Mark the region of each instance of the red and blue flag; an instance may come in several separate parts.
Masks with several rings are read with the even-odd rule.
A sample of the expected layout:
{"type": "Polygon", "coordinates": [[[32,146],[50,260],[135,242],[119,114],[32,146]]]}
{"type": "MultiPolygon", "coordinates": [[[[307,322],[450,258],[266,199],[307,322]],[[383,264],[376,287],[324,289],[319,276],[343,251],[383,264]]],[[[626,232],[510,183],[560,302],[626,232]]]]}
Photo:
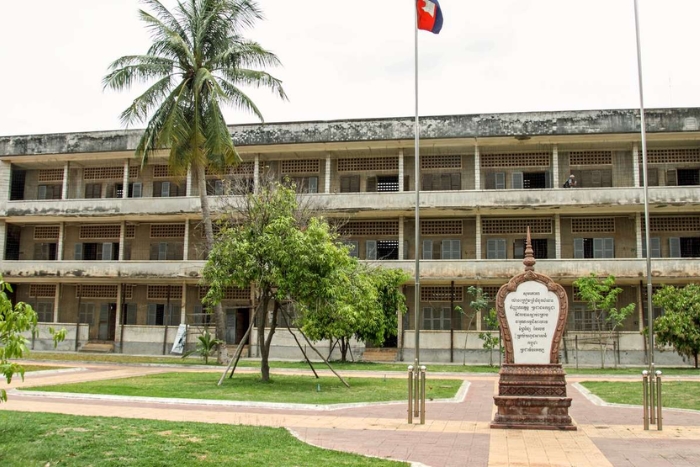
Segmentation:
{"type": "Polygon", "coordinates": [[[443,24],[443,15],[438,0],[417,0],[418,23],[417,25],[418,29],[429,31],[435,34],[439,33],[443,24]]]}

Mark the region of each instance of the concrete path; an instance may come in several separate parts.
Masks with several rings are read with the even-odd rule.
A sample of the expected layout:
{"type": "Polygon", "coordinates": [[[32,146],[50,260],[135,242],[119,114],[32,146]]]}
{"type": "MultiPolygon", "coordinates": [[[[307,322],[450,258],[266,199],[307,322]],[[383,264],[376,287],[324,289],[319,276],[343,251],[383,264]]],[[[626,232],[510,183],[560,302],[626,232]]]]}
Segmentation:
{"type": "MultiPolygon", "coordinates": [[[[458,466],[596,466],[700,466],[700,412],[665,410],[664,415],[664,431],[643,431],[641,408],[615,407],[598,405],[588,399],[570,383],[597,378],[591,377],[569,377],[569,396],[573,398],[571,413],[579,431],[569,432],[526,430],[491,430],[488,425],[493,415],[493,395],[497,387],[497,375],[442,374],[438,377],[465,379],[470,383],[466,397],[458,402],[428,402],[426,425],[407,425],[405,404],[375,405],[329,410],[296,409],[293,405],[271,407],[202,403],[187,401],[147,399],[127,402],[107,396],[97,398],[67,397],[54,393],[33,394],[29,392],[11,391],[9,403],[0,405],[0,410],[65,413],[69,414],[282,427],[286,427],[301,440],[320,447],[413,462],[435,467],[458,466]]],[[[95,364],[81,365],[81,371],[28,373],[25,382],[13,381],[11,387],[29,390],[32,386],[128,377],[175,371],[167,367],[95,364]]],[[[355,375],[383,377],[384,373],[351,372],[355,375]]],[[[212,371],[200,368],[180,369],[176,371],[212,371]]],[[[404,375],[387,373],[387,377],[402,377],[404,375]]]]}

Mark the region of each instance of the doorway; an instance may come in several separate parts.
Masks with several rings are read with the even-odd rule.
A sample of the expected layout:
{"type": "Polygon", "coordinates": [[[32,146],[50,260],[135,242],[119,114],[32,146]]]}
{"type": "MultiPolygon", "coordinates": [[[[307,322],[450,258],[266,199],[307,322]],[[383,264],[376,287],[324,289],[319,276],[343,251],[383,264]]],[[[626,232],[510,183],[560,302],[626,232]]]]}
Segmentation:
{"type": "Polygon", "coordinates": [[[98,325],[98,339],[105,341],[114,341],[115,337],[117,303],[102,303],[100,306],[99,320],[98,325]]]}
{"type": "Polygon", "coordinates": [[[226,343],[231,345],[240,343],[244,336],[250,323],[249,308],[225,308],[226,320],[226,343]]]}

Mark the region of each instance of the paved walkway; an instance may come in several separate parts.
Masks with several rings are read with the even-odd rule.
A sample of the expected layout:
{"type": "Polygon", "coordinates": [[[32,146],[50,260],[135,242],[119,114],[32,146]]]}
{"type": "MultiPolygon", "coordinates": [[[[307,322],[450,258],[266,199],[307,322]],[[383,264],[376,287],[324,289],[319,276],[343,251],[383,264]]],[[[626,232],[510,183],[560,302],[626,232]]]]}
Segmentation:
{"type": "MultiPolygon", "coordinates": [[[[569,432],[529,430],[491,430],[488,425],[493,415],[493,395],[497,386],[497,375],[444,374],[439,376],[464,379],[470,383],[466,397],[460,402],[428,402],[426,425],[407,425],[405,404],[378,405],[319,411],[289,407],[272,408],[171,401],[128,401],[109,399],[67,398],[55,393],[33,394],[13,391],[7,404],[0,405],[0,410],[46,412],[87,415],[286,427],[302,440],[321,447],[412,462],[435,467],[460,466],[596,466],[700,466],[700,413],[664,410],[664,431],[643,431],[641,408],[599,406],[587,399],[570,383],[595,377],[569,377],[569,396],[573,398],[571,413],[579,431],[569,432]]],[[[16,379],[10,387],[27,389],[39,385],[118,378],[174,371],[173,368],[159,367],[89,364],[81,371],[28,373],[24,384],[16,379]]],[[[211,371],[193,368],[182,371],[211,371]]]]}

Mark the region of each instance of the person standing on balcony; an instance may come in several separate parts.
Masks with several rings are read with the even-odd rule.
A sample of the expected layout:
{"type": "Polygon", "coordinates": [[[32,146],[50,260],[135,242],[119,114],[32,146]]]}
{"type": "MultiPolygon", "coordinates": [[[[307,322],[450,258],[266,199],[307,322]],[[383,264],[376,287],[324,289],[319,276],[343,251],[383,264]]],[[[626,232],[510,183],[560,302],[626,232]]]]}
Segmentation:
{"type": "Polygon", "coordinates": [[[576,182],[575,177],[572,173],[562,186],[565,188],[571,188],[576,186],[576,182]]]}

